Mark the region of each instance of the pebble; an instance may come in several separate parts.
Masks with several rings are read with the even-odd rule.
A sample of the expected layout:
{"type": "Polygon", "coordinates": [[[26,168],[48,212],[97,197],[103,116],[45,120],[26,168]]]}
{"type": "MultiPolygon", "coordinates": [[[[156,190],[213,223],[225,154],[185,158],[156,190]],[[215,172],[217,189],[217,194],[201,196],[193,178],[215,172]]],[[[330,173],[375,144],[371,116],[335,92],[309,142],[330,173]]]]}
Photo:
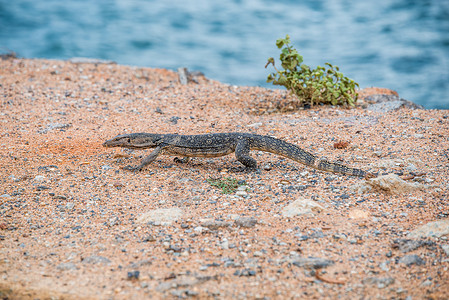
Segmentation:
{"type": "Polygon", "coordinates": [[[237,226],[244,227],[248,228],[253,227],[257,224],[258,220],[256,218],[250,217],[240,217],[235,220],[235,223],[237,226]]]}
{"type": "Polygon", "coordinates": [[[240,190],[236,191],[235,195],[240,196],[244,197],[242,196],[248,196],[248,193],[245,191],[240,190]]]}
{"type": "Polygon", "coordinates": [[[68,270],[74,270],[78,269],[76,265],[72,263],[61,263],[55,267],[59,270],[65,271],[68,270]]]}
{"type": "Polygon", "coordinates": [[[435,244],[434,242],[425,240],[421,240],[403,239],[398,239],[393,241],[393,245],[392,246],[393,248],[397,248],[403,253],[405,253],[410,252],[423,246],[434,246],[435,244]]]}
{"type": "Polygon", "coordinates": [[[324,259],[316,257],[296,257],[298,258],[293,258],[291,261],[292,264],[298,267],[308,268],[317,269],[324,268],[334,264],[334,261],[326,259],[324,259]]]}
{"type": "Polygon", "coordinates": [[[231,226],[232,223],[231,222],[221,221],[206,221],[201,223],[201,226],[206,227],[212,230],[217,230],[217,229],[231,226]]]}
{"type": "Polygon", "coordinates": [[[384,288],[394,283],[395,281],[395,279],[391,277],[380,277],[382,278],[374,277],[369,277],[362,280],[363,285],[364,284],[368,284],[375,285],[379,288],[384,288]]]}
{"type": "Polygon", "coordinates": [[[209,229],[205,227],[199,226],[196,227],[192,230],[195,230],[193,231],[197,233],[201,233],[209,231],[209,229]]]}
{"type": "Polygon", "coordinates": [[[70,202],[69,201],[66,205],[66,209],[68,210],[72,210],[74,208],[75,204],[76,203],[70,202]]]}
{"type": "Polygon", "coordinates": [[[424,281],[419,285],[422,287],[427,287],[432,285],[432,281],[430,280],[426,280],[424,281]]]}
{"type": "Polygon", "coordinates": [[[444,244],[446,245],[441,245],[441,247],[445,253],[447,257],[448,256],[449,258],[449,244],[444,244]]]}
{"type": "Polygon", "coordinates": [[[165,226],[170,225],[175,221],[179,219],[184,215],[184,211],[182,209],[174,207],[174,208],[164,208],[152,210],[141,214],[137,217],[136,222],[142,224],[154,223],[154,225],[161,225],[165,226]]]}
{"type": "Polygon", "coordinates": [[[40,182],[45,180],[45,176],[41,175],[36,175],[38,176],[35,176],[34,180],[40,182]]]}
{"type": "Polygon", "coordinates": [[[415,172],[419,169],[413,164],[409,164],[406,168],[407,171],[410,172],[415,172]]]}
{"type": "Polygon", "coordinates": [[[379,264],[379,268],[384,271],[387,272],[391,269],[387,266],[391,263],[389,262],[391,261],[387,260],[385,261],[384,261],[379,264]]]}
{"type": "Polygon", "coordinates": [[[382,151],[374,151],[373,154],[378,157],[382,157],[383,153],[382,151]]]}
{"type": "Polygon", "coordinates": [[[247,127],[252,128],[258,129],[259,127],[263,125],[263,124],[262,122],[259,122],[255,123],[247,125],[247,127]]]}
{"type": "Polygon", "coordinates": [[[264,164],[262,167],[262,169],[266,171],[270,171],[272,168],[273,167],[269,164],[264,164]]]}
{"type": "Polygon", "coordinates": [[[110,227],[115,226],[119,224],[119,219],[116,215],[115,217],[113,217],[108,220],[108,224],[110,227]]]}
{"type": "Polygon", "coordinates": [[[174,116],[170,118],[169,121],[173,124],[177,124],[179,119],[181,119],[180,117],[174,116]]]}
{"type": "Polygon", "coordinates": [[[156,241],[156,239],[153,235],[149,235],[145,237],[142,239],[142,242],[151,242],[156,241]]]}
{"type": "Polygon", "coordinates": [[[220,246],[221,248],[226,250],[229,249],[229,241],[227,239],[223,239],[220,244],[220,246]]]}
{"type": "Polygon", "coordinates": [[[372,189],[393,194],[403,194],[412,192],[418,190],[422,190],[430,187],[429,186],[417,183],[412,183],[405,181],[396,174],[389,174],[376,177],[356,184],[351,187],[352,190],[357,192],[360,194],[365,193],[372,190],[372,189]]]}
{"type": "Polygon", "coordinates": [[[304,198],[298,198],[298,199],[288,205],[281,210],[281,215],[285,217],[292,217],[302,215],[313,215],[318,212],[319,212],[325,209],[324,208],[316,202],[312,200],[304,198]]]}
{"type": "Polygon", "coordinates": [[[249,269],[244,269],[240,270],[236,270],[234,273],[235,276],[255,276],[257,272],[255,270],[249,269]]]}
{"type": "Polygon", "coordinates": [[[127,273],[127,280],[138,280],[140,275],[140,271],[136,270],[135,271],[131,271],[127,273]]]}
{"type": "Polygon", "coordinates": [[[410,238],[420,238],[437,237],[441,237],[449,234],[449,220],[445,219],[447,220],[445,220],[430,222],[417,228],[409,233],[408,236],[410,238]]]}
{"type": "Polygon", "coordinates": [[[83,259],[83,263],[96,264],[108,264],[112,262],[107,258],[102,256],[92,255],[94,256],[90,256],[83,259]]]}
{"type": "Polygon", "coordinates": [[[242,185],[238,186],[236,190],[239,191],[245,191],[246,192],[248,188],[246,185],[242,185]]]}
{"type": "Polygon", "coordinates": [[[422,258],[417,255],[405,255],[405,256],[399,259],[398,263],[401,263],[407,265],[405,266],[417,265],[421,265],[425,264],[425,262],[422,258]]]}

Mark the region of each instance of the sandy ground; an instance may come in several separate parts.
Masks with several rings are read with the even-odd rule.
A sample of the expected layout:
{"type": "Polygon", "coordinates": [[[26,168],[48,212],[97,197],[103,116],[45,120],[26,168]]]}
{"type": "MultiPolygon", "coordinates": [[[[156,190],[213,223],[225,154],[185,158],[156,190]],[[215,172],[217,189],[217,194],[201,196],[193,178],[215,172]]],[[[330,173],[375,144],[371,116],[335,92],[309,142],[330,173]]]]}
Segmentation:
{"type": "Polygon", "coordinates": [[[140,299],[148,298],[327,299],[445,299],[449,293],[449,232],[442,230],[430,237],[411,237],[413,231],[430,222],[448,222],[449,112],[440,110],[414,110],[403,108],[385,113],[367,110],[363,100],[356,109],[323,106],[293,111],[279,109],[294,101],[286,92],[254,87],[239,87],[199,78],[199,83],[179,84],[176,72],[165,70],[114,65],[11,58],[0,62],[1,123],[0,154],[0,293],[2,299],[140,299]],[[296,144],[311,152],[348,165],[381,174],[398,173],[407,183],[420,187],[412,190],[364,190],[365,179],[320,172],[275,155],[254,151],[253,155],[262,167],[257,172],[241,172],[234,155],[217,158],[197,158],[185,164],[174,163],[173,157],[161,157],[139,174],[126,171],[123,167],[136,164],[149,152],[102,148],[102,142],[118,134],[136,132],[195,134],[233,131],[248,132],[274,136],[296,144]],[[209,183],[208,178],[230,178],[238,180],[241,188],[228,195],[209,183]],[[299,198],[319,205],[304,214],[286,217],[285,210],[299,198]],[[154,210],[160,219],[150,219],[154,210]],[[164,218],[164,213],[172,213],[172,219],[164,218]]]}

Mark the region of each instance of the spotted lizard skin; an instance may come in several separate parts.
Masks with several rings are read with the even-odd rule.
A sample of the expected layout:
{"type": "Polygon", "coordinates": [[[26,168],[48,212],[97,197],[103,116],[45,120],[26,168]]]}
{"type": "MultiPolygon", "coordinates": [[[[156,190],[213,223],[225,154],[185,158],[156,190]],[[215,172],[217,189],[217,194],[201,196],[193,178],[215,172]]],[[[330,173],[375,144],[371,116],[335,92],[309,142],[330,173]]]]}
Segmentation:
{"type": "Polygon", "coordinates": [[[221,133],[197,135],[158,134],[146,133],[132,133],[128,134],[119,135],[103,143],[104,147],[121,147],[135,149],[141,149],[154,148],[153,152],[148,156],[144,158],[141,164],[135,167],[131,167],[128,169],[139,171],[155,160],[160,155],[169,155],[186,157],[185,161],[192,157],[217,157],[227,155],[234,152],[237,160],[247,167],[252,168],[257,168],[257,161],[249,155],[250,150],[256,150],[268,152],[288,158],[300,163],[318,170],[360,177],[371,177],[370,174],[362,170],[335,163],[319,158],[295,145],[273,137],[246,133],[221,133]]]}

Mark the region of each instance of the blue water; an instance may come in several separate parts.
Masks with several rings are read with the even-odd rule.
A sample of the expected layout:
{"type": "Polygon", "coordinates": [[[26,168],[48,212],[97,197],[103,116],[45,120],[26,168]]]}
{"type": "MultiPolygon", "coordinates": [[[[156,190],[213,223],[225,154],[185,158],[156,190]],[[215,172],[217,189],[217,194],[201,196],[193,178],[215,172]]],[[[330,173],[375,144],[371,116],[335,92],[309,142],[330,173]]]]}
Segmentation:
{"type": "Polygon", "coordinates": [[[264,82],[269,71],[263,68],[269,56],[279,57],[274,41],[288,33],[308,65],[315,66],[330,62],[340,67],[344,74],[360,83],[361,87],[376,86],[390,88],[397,91],[401,97],[423,105],[427,108],[449,108],[449,0],[408,0],[348,1],[343,0],[273,1],[256,0],[226,1],[186,0],[168,1],[120,0],[41,0],[0,0],[0,51],[13,50],[21,57],[63,59],[80,56],[113,60],[121,64],[174,69],[185,66],[192,70],[202,70],[207,77],[235,85],[272,86],[264,82]]]}

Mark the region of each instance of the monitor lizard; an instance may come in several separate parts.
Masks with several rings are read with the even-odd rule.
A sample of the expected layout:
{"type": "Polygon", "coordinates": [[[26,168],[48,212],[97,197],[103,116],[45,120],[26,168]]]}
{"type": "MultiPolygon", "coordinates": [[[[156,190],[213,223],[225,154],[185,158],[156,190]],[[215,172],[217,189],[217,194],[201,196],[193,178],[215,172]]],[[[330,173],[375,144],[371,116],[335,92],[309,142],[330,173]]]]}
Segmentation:
{"type": "Polygon", "coordinates": [[[103,143],[103,147],[120,147],[134,149],[141,149],[154,148],[153,152],[142,160],[141,164],[134,167],[128,166],[128,170],[139,171],[155,160],[160,155],[184,156],[182,162],[186,162],[191,157],[218,157],[227,155],[234,152],[238,161],[248,168],[257,168],[257,161],[249,155],[250,150],[256,150],[273,153],[277,155],[283,156],[318,170],[368,178],[376,176],[365,171],[329,161],[325,159],[319,158],[295,145],[273,137],[248,133],[220,133],[197,135],[162,134],[144,133],[135,133],[119,135],[103,143]]]}

